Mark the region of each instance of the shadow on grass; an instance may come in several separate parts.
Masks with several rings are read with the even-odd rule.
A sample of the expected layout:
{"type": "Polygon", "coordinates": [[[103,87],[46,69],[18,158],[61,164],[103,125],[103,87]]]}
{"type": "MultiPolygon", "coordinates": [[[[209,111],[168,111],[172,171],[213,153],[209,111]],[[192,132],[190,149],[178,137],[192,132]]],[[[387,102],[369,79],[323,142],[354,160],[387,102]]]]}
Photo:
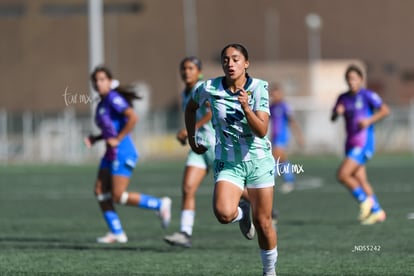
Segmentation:
{"type": "Polygon", "coordinates": [[[43,249],[48,250],[48,249],[77,250],[102,250],[106,251],[110,250],[115,251],[124,251],[147,252],[153,252],[164,253],[172,251],[168,247],[164,248],[159,248],[147,246],[135,246],[120,244],[103,244],[91,243],[90,240],[86,241],[78,240],[74,240],[54,238],[28,237],[17,237],[10,236],[6,237],[0,237],[0,246],[3,250],[8,248],[11,249],[37,249],[35,250],[43,249]]]}

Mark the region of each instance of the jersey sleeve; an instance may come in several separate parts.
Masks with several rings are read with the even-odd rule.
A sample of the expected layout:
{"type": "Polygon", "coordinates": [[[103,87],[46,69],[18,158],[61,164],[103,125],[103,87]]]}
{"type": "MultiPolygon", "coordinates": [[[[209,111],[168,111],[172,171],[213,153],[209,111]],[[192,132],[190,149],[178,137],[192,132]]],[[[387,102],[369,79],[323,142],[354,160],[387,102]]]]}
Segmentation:
{"type": "Polygon", "coordinates": [[[121,114],[124,113],[127,108],[130,107],[128,103],[122,96],[117,93],[111,93],[111,98],[109,99],[110,105],[115,111],[121,114]]]}
{"type": "Polygon", "coordinates": [[[376,93],[372,91],[370,91],[370,92],[366,94],[369,105],[374,109],[378,109],[382,106],[383,102],[383,101],[380,96],[376,93]]]}
{"type": "Polygon", "coordinates": [[[204,83],[200,85],[199,84],[198,88],[193,91],[191,97],[199,106],[203,105],[208,99],[208,93],[205,88],[206,86],[206,84],[204,83]]]}
{"type": "Polygon", "coordinates": [[[268,84],[266,81],[260,81],[257,87],[256,86],[256,91],[254,91],[254,95],[255,99],[253,106],[253,111],[263,111],[269,114],[270,115],[269,103],[268,84]]]}

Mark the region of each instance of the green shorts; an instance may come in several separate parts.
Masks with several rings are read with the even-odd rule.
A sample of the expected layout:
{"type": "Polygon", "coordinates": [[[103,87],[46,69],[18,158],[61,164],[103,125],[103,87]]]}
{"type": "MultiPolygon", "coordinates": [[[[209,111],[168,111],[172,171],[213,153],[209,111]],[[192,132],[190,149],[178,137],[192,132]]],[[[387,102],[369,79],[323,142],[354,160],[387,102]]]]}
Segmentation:
{"type": "Polygon", "coordinates": [[[250,188],[263,188],[275,186],[275,162],[273,157],[271,156],[262,159],[234,162],[215,160],[214,163],[214,179],[216,184],[219,181],[227,181],[234,184],[243,190],[245,187],[250,188]]]}
{"type": "Polygon", "coordinates": [[[187,157],[186,166],[191,166],[200,168],[209,170],[208,169],[212,167],[215,157],[214,147],[210,147],[206,152],[202,154],[198,154],[190,150],[187,157]]]}

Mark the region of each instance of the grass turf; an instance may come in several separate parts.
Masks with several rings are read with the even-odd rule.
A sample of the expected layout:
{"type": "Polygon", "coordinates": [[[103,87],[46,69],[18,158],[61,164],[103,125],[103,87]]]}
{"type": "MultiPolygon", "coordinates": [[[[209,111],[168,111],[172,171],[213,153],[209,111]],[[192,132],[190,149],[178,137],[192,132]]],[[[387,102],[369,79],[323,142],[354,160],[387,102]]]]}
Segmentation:
{"type": "MultiPolygon", "coordinates": [[[[169,230],[162,230],[158,219],[152,211],[122,206],[117,208],[130,241],[124,245],[100,245],[95,243],[95,238],[105,233],[106,228],[93,195],[93,185],[96,173],[96,166],[22,165],[0,167],[0,275],[261,275],[261,264],[256,240],[247,242],[238,231],[238,225],[220,225],[214,217],[211,209],[212,175],[208,177],[199,189],[197,196],[197,213],[193,236],[193,249],[172,248],[162,240],[163,236],[178,230],[180,211],[180,185],[184,161],[147,162],[139,163],[131,182],[130,190],[160,196],[169,195],[173,200],[173,219],[169,230]]],[[[278,275],[414,275],[414,241],[413,236],[414,220],[407,220],[406,215],[414,211],[413,156],[382,156],[378,155],[368,165],[369,176],[379,199],[388,216],[385,223],[372,226],[360,226],[356,220],[358,206],[345,189],[335,181],[335,170],[341,160],[335,157],[313,157],[293,158],[292,162],[302,165],[305,171],[297,176],[298,190],[288,195],[275,194],[275,202],[279,213],[278,230],[279,246],[278,275]]]]}

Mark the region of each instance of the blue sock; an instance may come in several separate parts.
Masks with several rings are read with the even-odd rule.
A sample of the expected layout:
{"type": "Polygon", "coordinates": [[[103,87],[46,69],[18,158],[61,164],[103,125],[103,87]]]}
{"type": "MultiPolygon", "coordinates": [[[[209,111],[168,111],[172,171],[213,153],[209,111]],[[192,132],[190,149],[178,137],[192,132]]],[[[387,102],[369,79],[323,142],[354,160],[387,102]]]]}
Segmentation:
{"type": "Polygon", "coordinates": [[[362,188],[362,186],[361,188],[360,186],[356,188],[351,191],[351,192],[355,199],[360,203],[366,200],[367,199],[367,195],[366,194],[362,188]]]}
{"type": "Polygon", "coordinates": [[[123,233],[123,229],[121,223],[117,214],[115,211],[105,211],[103,214],[105,220],[110,230],[113,234],[119,234],[123,233]]]}
{"type": "Polygon", "coordinates": [[[284,164],[288,170],[284,173],[283,178],[284,176],[284,181],[290,183],[294,183],[295,179],[293,172],[292,164],[288,161],[287,160],[284,164]]]}
{"type": "Polygon", "coordinates": [[[138,204],[138,207],[142,208],[155,210],[159,210],[161,206],[161,199],[149,195],[141,194],[140,196],[140,200],[138,204]]]}
{"type": "Polygon", "coordinates": [[[374,202],[372,207],[371,210],[372,213],[375,213],[381,210],[381,207],[377,198],[375,194],[372,195],[373,202],[374,202]]]}

